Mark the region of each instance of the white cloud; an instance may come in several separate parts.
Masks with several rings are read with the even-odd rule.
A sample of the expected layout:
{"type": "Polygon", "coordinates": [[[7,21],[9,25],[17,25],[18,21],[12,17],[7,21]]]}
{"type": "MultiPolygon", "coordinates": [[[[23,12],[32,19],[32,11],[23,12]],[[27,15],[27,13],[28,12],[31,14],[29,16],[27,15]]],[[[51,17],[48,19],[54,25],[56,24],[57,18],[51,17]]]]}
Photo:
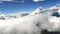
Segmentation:
{"type": "Polygon", "coordinates": [[[50,7],[50,9],[58,9],[58,13],[60,16],[60,4],[56,4],[55,6],[50,7]]]}
{"type": "Polygon", "coordinates": [[[45,0],[32,0],[35,2],[43,1],[45,0]]]}
{"type": "Polygon", "coordinates": [[[48,20],[51,21],[49,22],[53,24],[51,28],[47,30],[50,31],[54,31],[52,32],[57,31],[59,31],[60,33],[60,16],[59,18],[57,17],[52,17],[48,20]]]}
{"type": "Polygon", "coordinates": [[[6,16],[14,17],[18,18],[26,16],[30,13],[27,12],[19,12],[17,13],[9,14],[6,16]]]}
{"type": "MultiPolygon", "coordinates": [[[[11,33],[11,34],[15,32],[17,34],[19,33],[20,34],[21,33],[21,34],[26,34],[27,33],[27,34],[34,34],[35,33],[35,34],[40,34],[42,30],[46,29],[50,31],[56,31],[56,30],[58,31],[57,28],[60,29],[60,28],[58,28],[60,23],[59,22],[60,22],[60,18],[55,17],[51,16],[51,14],[53,14],[55,12],[56,9],[45,9],[45,10],[40,10],[40,8],[37,8],[37,10],[35,10],[35,11],[30,13],[30,15],[27,15],[23,17],[18,17],[18,18],[11,18],[12,19],[0,20],[0,30],[1,30],[1,32],[3,32],[5,34],[7,33],[7,34],[10,34],[11,33]],[[51,13],[50,15],[48,15],[50,13],[51,13]],[[59,25],[56,27],[56,25],[59,25]],[[31,13],[33,13],[32,15],[31,13]],[[52,29],[54,27],[54,29],[52,29]],[[58,23],[58,24],[55,24],[58,23]],[[39,24],[37,25],[37,24],[39,24]],[[13,32],[11,33],[11,32],[13,32]],[[42,13],[43,12],[43,13],[42,13]],[[37,14],[36,13],[37,13],[37,14]],[[47,14],[48,13],[48,14],[47,14]],[[53,22],[54,22],[54,23],[53,22]]],[[[26,12],[24,12],[22,14],[26,14],[26,12]]],[[[11,14],[11,16],[13,15],[14,16],[15,14],[11,14]]],[[[19,15],[19,13],[18,13],[18,16],[20,16],[21,14],[19,15]]],[[[58,11],[58,10],[57,11],[58,11]]],[[[3,15],[4,16],[4,15],[3,15]]]]}
{"type": "Polygon", "coordinates": [[[42,11],[42,7],[40,7],[38,8],[28,15],[33,15],[38,14],[42,11]]]}
{"type": "Polygon", "coordinates": [[[20,1],[9,0],[0,0],[0,3],[3,3],[3,1],[12,2],[18,2],[20,1]]]}
{"type": "Polygon", "coordinates": [[[50,9],[58,9],[58,7],[57,6],[54,6],[50,7],[50,9]]]}

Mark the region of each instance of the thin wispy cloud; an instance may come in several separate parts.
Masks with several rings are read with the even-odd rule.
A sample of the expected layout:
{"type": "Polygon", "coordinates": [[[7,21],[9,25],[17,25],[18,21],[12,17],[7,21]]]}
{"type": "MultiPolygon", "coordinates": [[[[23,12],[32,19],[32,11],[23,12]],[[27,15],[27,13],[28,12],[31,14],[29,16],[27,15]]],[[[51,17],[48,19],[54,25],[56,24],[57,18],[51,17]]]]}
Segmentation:
{"type": "Polygon", "coordinates": [[[2,2],[0,2],[0,3],[4,3],[2,2]]]}
{"type": "Polygon", "coordinates": [[[55,4],[59,7],[60,7],[60,4],[55,4]]]}
{"type": "Polygon", "coordinates": [[[19,2],[24,3],[26,1],[22,0],[18,0],[20,1],[16,0],[18,1],[14,0],[0,0],[0,3],[2,3],[6,1],[7,2],[19,2]]]}
{"type": "Polygon", "coordinates": [[[0,0],[1,1],[14,1],[12,0],[0,0]]]}
{"type": "Polygon", "coordinates": [[[44,1],[46,0],[33,0],[35,2],[44,1]]]}
{"type": "Polygon", "coordinates": [[[0,0],[0,2],[4,3],[2,2],[6,1],[9,2],[13,2],[13,0],[0,0]]]}

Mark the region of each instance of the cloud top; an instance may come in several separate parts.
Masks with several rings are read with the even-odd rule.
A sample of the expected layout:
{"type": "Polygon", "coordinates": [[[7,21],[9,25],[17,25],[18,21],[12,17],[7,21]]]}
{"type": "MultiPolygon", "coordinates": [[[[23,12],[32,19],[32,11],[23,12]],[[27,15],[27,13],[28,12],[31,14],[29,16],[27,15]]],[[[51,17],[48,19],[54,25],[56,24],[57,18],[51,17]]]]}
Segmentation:
{"type": "Polygon", "coordinates": [[[56,31],[60,31],[60,17],[53,16],[51,15],[55,12],[59,12],[58,11],[57,7],[55,10],[55,7],[52,9],[49,8],[44,10],[42,8],[38,8],[34,11],[29,13],[28,12],[18,13],[10,14],[6,15],[1,13],[0,16],[0,30],[3,30],[0,32],[3,32],[3,34],[6,33],[10,34],[11,32],[14,33],[19,34],[17,33],[21,34],[20,33],[24,34],[28,33],[29,34],[35,34],[33,33],[37,34],[40,34],[42,30],[48,29],[46,30],[50,31],[54,31],[52,32],[56,31]],[[3,19],[4,18],[6,19],[3,19]]]}

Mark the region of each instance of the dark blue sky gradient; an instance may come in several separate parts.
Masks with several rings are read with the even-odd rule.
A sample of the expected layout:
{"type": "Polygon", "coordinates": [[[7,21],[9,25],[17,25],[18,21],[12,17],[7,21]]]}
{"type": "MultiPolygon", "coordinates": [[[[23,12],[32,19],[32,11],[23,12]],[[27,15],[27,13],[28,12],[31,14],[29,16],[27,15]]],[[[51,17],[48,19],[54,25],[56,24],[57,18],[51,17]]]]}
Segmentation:
{"type": "MultiPolygon", "coordinates": [[[[41,7],[46,8],[48,8],[57,4],[60,4],[60,0],[48,0],[36,2],[34,2],[31,0],[24,0],[24,3],[18,2],[6,2],[0,3],[0,12],[5,13],[5,14],[8,13],[13,13],[25,11],[32,11],[41,6],[41,7]]],[[[19,0],[14,0],[17,1],[21,1],[19,0]]]]}

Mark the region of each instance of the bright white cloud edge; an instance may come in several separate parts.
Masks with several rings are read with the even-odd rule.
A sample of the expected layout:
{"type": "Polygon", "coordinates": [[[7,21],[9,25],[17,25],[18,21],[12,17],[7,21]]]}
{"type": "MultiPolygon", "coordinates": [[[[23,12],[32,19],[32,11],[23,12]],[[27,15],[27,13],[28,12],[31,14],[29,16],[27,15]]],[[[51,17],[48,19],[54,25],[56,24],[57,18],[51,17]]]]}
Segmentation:
{"type": "Polygon", "coordinates": [[[33,0],[35,2],[44,1],[46,0],[33,0]]]}

